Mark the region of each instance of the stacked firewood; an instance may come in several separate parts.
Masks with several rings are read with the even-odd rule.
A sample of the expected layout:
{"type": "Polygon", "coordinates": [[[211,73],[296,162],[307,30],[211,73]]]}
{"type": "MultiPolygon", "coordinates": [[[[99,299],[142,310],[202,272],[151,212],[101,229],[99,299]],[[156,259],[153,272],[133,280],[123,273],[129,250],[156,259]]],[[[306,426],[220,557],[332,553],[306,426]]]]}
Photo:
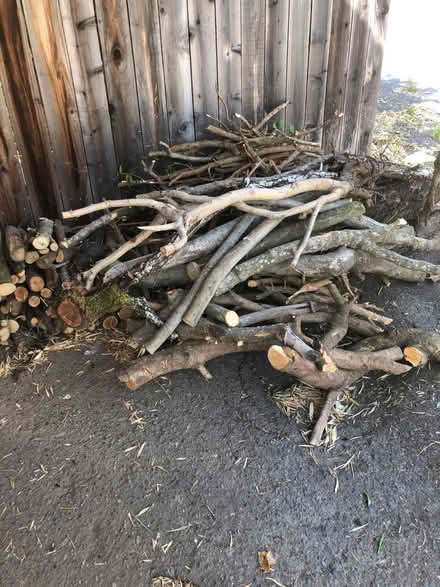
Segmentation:
{"type": "Polygon", "coordinates": [[[37,231],[31,229],[26,230],[10,225],[4,227],[0,253],[0,295],[2,296],[0,310],[2,316],[0,334],[0,340],[1,344],[7,344],[11,334],[16,334],[25,319],[27,325],[44,327],[51,320],[52,302],[59,280],[58,269],[64,262],[64,252],[54,234],[54,221],[42,217],[37,231]]]}
{"type": "MultiPolygon", "coordinates": [[[[145,179],[127,182],[131,190],[150,190],[124,199],[106,201],[63,213],[63,223],[42,219],[37,233],[8,227],[5,232],[6,250],[1,295],[7,296],[4,301],[7,332],[26,303],[26,315],[38,325],[41,313],[71,329],[94,328],[97,322],[107,328],[122,328],[129,333],[129,344],[149,353],[119,374],[131,391],[159,376],[184,368],[196,368],[208,379],[207,361],[234,352],[265,351],[271,365],[308,384],[331,393],[310,442],[319,444],[329,411],[340,391],[371,370],[399,375],[440,356],[440,335],[430,332],[391,330],[392,319],[362,300],[362,289],[355,289],[350,278],[372,273],[384,278],[416,282],[440,279],[440,266],[396,251],[440,251],[440,239],[421,239],[404,219],[384,224],[367,215],[368,206],[387,192],[390,181],[431,194],[429,177],[420,182],[392,165],[366,158],[322,154],[318,144],[305,141],[304,136],[270,129],[271,112],[255,127],[240,119],[239,128],[215,127],[216,141],[202,141],[152,152],[145,179]],[[177,167],[155,169],[153,163],[161,158],[177,167]]],[[[425,216],[424,199],[419,198],[425,216]]]]}

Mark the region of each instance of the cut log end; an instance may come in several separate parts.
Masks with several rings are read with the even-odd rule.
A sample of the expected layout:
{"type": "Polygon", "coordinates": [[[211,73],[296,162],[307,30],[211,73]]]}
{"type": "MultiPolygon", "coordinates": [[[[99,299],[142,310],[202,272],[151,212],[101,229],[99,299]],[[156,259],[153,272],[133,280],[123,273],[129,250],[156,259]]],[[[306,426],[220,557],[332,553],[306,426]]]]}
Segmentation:
{"type": "Polygon", "coordinates": [[[14,283],[10,282],[5,282],[7,283],[0,283],[0,296],[7,296],[15,292],[16,290],[16,286],[14,283]]]}
{"type": "Polygon", "coordinates": [[[404,348],[404,356],[406,361],[410,363],[414,367],[418,367],[426,365],[429,359],[429,357],[425,350],[420,347],[416,346],[412,346],[404,348]]]}
{"type": "Polygon", "coordinates": [[[234,311],[230,310],[226,312],[224,317],[226,325],[230,327],[235,327],[239,326],[240,320],[239,315],[234,311]]]}
{"type": "Polygon", "coordinates": [[[114,329],[118,326],[118,320],[116,316],[112,315],[111,315],[109,316],[108,316],[103,320],[102,325],[105,330],[109,330],[114,329]]]}
{"type": "Polygon", "coordinates": [[[72,328],[79,328],[82,323],[82,315],[80,310],[76,304],[72,300],[66,299],[59,304],[57,311],[58,315],[66,325],[72,328]]]}
{"type": "Polygon", "coordinates": [[[282,347],[278,345],[272,345],[268,351],[268,359],[272,367],[278,370],[284,370],[290,362],[290,358],[287,355],[282,347]]]}

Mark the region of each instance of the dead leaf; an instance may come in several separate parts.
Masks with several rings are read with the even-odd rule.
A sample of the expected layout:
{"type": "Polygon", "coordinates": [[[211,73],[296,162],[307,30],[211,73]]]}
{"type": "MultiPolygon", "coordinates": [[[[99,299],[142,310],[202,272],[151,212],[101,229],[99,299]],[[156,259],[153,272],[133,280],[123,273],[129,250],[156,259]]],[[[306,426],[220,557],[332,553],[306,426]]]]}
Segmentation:
{"type": "Polygon", "coordinates": [[[331,279],[323,279],[316,281],[307,283],[293,294],[293,295],[288,298],[288,302],[289,302],[299,295],[305,293],[309,293],[318,291],[333,282],[331,279]]]}
{"type": "Polygon", "coordinates": [[[274,564],[276,559],[271,551],[263,551],[258,553],[258,562],[260,567],[264,573],[268,573],[272,572],[274,564]]]}

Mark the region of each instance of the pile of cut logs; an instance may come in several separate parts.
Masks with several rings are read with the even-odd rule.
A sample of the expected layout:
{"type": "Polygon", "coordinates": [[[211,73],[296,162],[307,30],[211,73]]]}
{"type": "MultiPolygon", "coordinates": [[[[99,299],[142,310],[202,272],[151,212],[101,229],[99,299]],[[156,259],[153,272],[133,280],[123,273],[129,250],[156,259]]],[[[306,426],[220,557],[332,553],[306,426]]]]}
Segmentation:
{"type": "Polygon", "coordinates": [[[25,317],[27,324],[33,327],[38,325],[44,328],[51,316],[57,316],[53,306],[53,299],[59,280],[59,272],[65,261],[64,251],[60,246],[56,231],[54,237],[54,224],[62,227],[61,223],[55,223],[50,219],[42,218],[38,230],[26,230],[9,225],[4,228],[0,251],[0,292],[1,300],[0,311],[2,315],[0,334],[0,340],[1,344],[7,344],[11,334],[17,333],[21,324],[21,319],[25,317]]]}
{"type": "MultiPolygon", "coordinates": [[[[157,377],[183,368],[196,368],[209,379],[206,361],[232,352],[265,351],[271,365],[310,385],[328,391],[328,401],[309,441],[319,443],[329,412],[340,391],[372,369],[395,375],[440,358],[440,334],[411,330],[391,330],[392,319],[361,299],[362,292],[352,287],[350,275],[361,277],[368,273],[413,282],[440,279],[440,266],[395,251],[400,248],[416,251],[440,251],[440,239],[421,239],[404,219],[385,224],[369,217],[366,210],[371,201],[387,194],[391,180],[409,195],[415,187],[429,197],[430,205],[439,198],[430,189],[437,177],[415,181],[412,173],[369,158],[323,155],[316,143],[270,130],[268,114],[262,124],[216,129],[216,139],[176,147],[164,146],[163,157],[152,152],[152,159],[167,158],[181,169],[154,170],[152,161],[146,164],[147,176],[143,181],[127,183],[131,190],[151,190],[123,199],[106,201],[63,213],[63,222],[41,219],[38,231],[5,227],[5,247],[0,263],[3,320],[0,339],[5,342],[25,313],[27,325],[62,330],[94,327],[97,319],[106,328],[125,327],[131,344],[149,353],[120,373],[119,379],[132,390],[157,377]],[[77,225],[84,216],[92,216],[88,224],[77,225]],[[226,158],[224,150],[235,154],[226,158]]],[[[418,198],[421,211],[426,218],[426,199],[418,198]]]]}

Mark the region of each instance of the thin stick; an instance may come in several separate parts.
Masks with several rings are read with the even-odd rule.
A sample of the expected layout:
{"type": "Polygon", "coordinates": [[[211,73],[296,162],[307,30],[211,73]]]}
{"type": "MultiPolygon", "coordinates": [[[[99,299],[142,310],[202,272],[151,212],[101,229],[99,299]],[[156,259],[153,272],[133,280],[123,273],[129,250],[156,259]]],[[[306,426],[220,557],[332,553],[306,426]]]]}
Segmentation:
{"type": "MultiPolygon", "coordinates": [[[[117,260],[129,251],[147,240],[153,233],[153,231],[143,231],[138,233],[135,238],[129,241],[111,253],[110,255],[99,261],[90,269],[82,274],[82,278],[86,280],[86,288],[89,292],[93,286],[96,276],[104,269],[117,260]]],[[[165,222],[161,215],[157,215],[153,221],[159,224],[165,222]]]]}
{"type": "Polygon", "coordinates": [[[264,127],[271,118],[272,118],[282,110],[286,108],[289,105],[290,101],[286,101],[275,108],[270,112],[255,126],[255,130],[259,130],[264,127]]]}
{"type": "Polygon", "coordinates": [[[296,252],[293,260],[291,264],[292,267],[296,267],[297,264],[309,241],[314,227],[318,216],[320,212],[324,202],[320,201],[316,206],[310,218],[307,229],[301,243],[298,248],[296,252]]]}
{"type": "Polygon", "coordinates": [[[80,244],[87,237],[101,227],[109,224],[121,215],[120,211],[117,211],[104,215],[85,226],[76,233],[71,237],[63,240],[60,244],[63,248],[70,248],[80,244]]]}
{"type": "Polygon", "coordinates": [[[108,210],[111,208],[138,207],[145,207],[155,209],[167,218],[176,219],[178,213],[175,208],[165,203],[149,198],[142,198],[104,201],[97,203],[75,210],[67,211],[62,213],[63,219],[71,219],[76,218],[99,211],[108,210]]]}
{"type": "Polygon", "coordinates": [[[235,245],[247,229],[255,220],[253,217],[245,217],[232,226],[229,235],[222,244],[212,256],[204,267],[199,277],[194,283],[182,302],[174,311],[163,325],[145,346],[148,352],[152,354],[158,350],[180,324],[185,313],[190,306],[194,298],[203,284],[205,279],[223,256],[228,251],[235,245]]]}
{"type": "Polygon", "coordinates": [[[317,446],[321,443],[322,436],[323,432],[327,425],[330,414],[339,396],[340,390],[335,390],[328,393],[325,403],[322,409],[318,419],[315,424],[313,430],[309,443],[310,445],[317,446]]]}
{"type": "Polygon", "coordinates": [[[206,279],[197,295],[186,313],[184,317],[184,322],[189,325],[194,327],[197,323],[204,311],[206,307],[215,295],[218,286],[224,278],[233,268],[249,251],[278,225],[281,220],[265,220],[240,242],[219,262],[206,279]]]}

